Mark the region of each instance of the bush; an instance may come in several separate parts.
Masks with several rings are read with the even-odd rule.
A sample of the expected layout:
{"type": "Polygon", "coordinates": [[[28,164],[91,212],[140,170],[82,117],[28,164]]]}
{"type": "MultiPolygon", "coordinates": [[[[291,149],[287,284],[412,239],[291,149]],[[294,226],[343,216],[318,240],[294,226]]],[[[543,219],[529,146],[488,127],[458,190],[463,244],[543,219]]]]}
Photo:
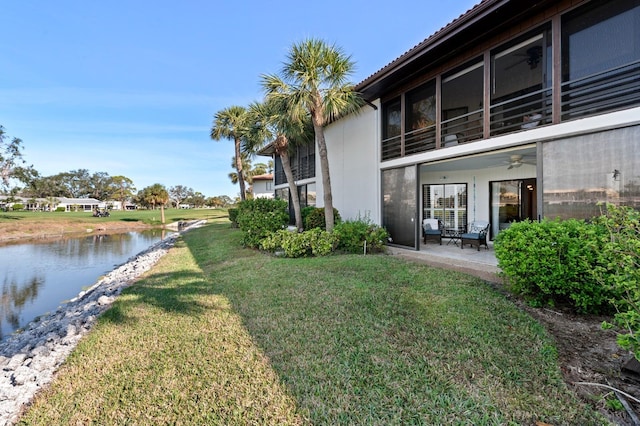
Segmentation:
{"type": "Polygon", "coordinates": [[[20,203],[14,203],[11,208],[13,211],[17,211],[22,210],[24,209],[24,205],[20,203]]]}
{"type": "Polygon", "coordinates": [[[66,208],[62,206],[58,207],[57,207],[55,211],[58,212],[65,212],[66,210],[66,208]]]}
{"type": "MultiPolygon", "coordinates": [[[[325,219],[324,208],[308,207],[302,210],[306,210],[303,219],[304,226],[306,230],[314,229],[315,228],[326,229],[326,223],[325,219]]],[[[336,224],[340,223],[341,219],[338,210],[334,208],[334,223],[336,224]]]]}
{"type": "Polygon", "coordinates": [[[259,246],[260,241],[272,233],[284,228],[287,224],[289,219],[286,201],[278,199],[257,198],[243,201],[238,205],[237,224],[243,233],[242,242],[243,245],[254,248],[259,246]]]}
{"type": "Polygon", "coordinates": [[[610,300],[614,295],[609,288],[594,277],[593,270],[601,261],[602,227],[573,219],[563,221],[519,222],[497,235],[494,246],[499,265],[513,292],[526,296],[536,306],[562,304],[568,304],[579,312],[601,313],[611,310],[610,300]]]}
{"type": "Polygon", "coordinates": [[[233,229],[238,227],[237,217],[239,212],[237,208],[229,208],[228,210],[229,218],[230,222],[231,221],[233,229]]]}
{"type": "Polygon", "coordinates": [[[333,250],[336,244],[336,236],[318,228],[300,233],[284,230],[280,230],[271,234],[261,241],[260,245],[262,249],[274,252],[282,249],[286,257],[292,258],[313,256],[324,256],[330,254],[333,250]]]}
{"type": "Polygon", "coordinates": [[[607,205],[606,214],[602,215],[594,220],[594,224],[604,230],[602,242],[601,261],[594,270],[594,274],[597,280],[605,286],[610,287],[616,296],[613,302],[617,312],[614,318],[614,323],[629,333],[619,334],[617,340],[620,346],[633,352],[636,358],[640,361],[640,267],[640,212],[627,207],[618,207],[611,205],[607,205]]]}
{"type": "Polygon", "coordinates": [[[379,252],[384,250],[384,246],[389,236],[387,230],[370,222],[370,220],[365,218],[352,221],[348,221],[337,224],[334,231],[339,241],[337,249],[352,253],[364,253],[366,243],[366,252],[379,252]]]}

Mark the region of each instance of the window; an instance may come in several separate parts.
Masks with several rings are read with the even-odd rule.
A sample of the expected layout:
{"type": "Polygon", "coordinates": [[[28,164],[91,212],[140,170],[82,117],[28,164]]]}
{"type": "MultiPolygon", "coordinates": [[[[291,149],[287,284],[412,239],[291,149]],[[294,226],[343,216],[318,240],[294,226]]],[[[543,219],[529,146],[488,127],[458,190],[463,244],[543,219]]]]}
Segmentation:
{"type": "MultiPolygon", "coordinates": [[[[305,145],[296,147],[294,155],[290,156],[290,163],[293,175],[295,180],[306,179],[315,177],[315,144],[311,143],[305,145]]],[[[284,172],[280,156],[276,155],[274,160],[275,180],[276,185],[287,183],[286,176],[284,172]]]]}
{"type": "Polygon", "coordinates": [[[443,222],[445,229],[465,230],[467,222],[467,184],[437,184],[433,185],[423,185],[423,219],[428,218],[440,219],[443,222]]]}
{"type": "Polygon", "coordinates": [[[383,107],[383,121],[382,160],[397,158],[402,155],[401,142],[401,104],[399,99],[386,103],[383,107]]]}
{"type": "Polygon", "coordinates": [[[435,149],[436,113],[436,100],[435,95],[436,89],[435,80],[416,88],[406,95],[406,114],[405,155],[408,155],[426,151],[430,149],[435,149]]]}
{"type": "Polygon", "coordinates": [[[520,130],[533,128],[551,121],[551,84],[552,66],[550,29],[531,33],[524,37],[512,41],[493,52],[491,58],[491,135],[501,134],[520,130]]]}
{"type": "Polygon", "coordinates": [[[562,112],[563,119],[567,119],[590,115],[637,104],[640,99],[640,83],[638,77],[640,73],[640,2],[636,0],[622,0],[614,2],[606,1],[594,2],[563,17],[562,46],[562,79],[563,83],[562,112]]]}
{"type": "Polygon", "coordinates": [[[483,108],[483,62],[477,62],[443,77],[441,86],[442,98],[441,103],[442,113],[441,130],[444,147],[482,138],[483,134],[482,116],[483,108]]]}

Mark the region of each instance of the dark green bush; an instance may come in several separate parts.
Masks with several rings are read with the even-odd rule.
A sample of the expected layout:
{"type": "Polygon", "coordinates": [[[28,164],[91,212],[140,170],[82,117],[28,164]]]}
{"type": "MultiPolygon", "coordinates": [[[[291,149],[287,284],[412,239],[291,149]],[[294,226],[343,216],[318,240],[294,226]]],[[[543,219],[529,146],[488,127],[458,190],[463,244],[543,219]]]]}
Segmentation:
{"type": "Polygon", "coordinates": [[[580,220],[570,219],[565,221],[519,222],[497,235],[495,242],[495,249],[498,265],[513,291],[524,296],[536,305],[568,305],[580,312],[606,312],[611,309],[610,300],[614,295],[609,286],[604,285],[594,277],[593,271],[601,262],[601,251],[603,228],[580,220]]]}
{"type": "Polygon", "coordinates": [[[330,254],[333,250],[337,241],[336,236],[318,228],[300,233],[284,230],[280,230],[271,234],[262,240],[260,245],[262,249],[274,252],[282,249],[286,257],[293,257],[291,258],[314,256],[324,256],[330,254]]]}
{"type": "Polygon", "coordinates": [[[600,264],[594,270],[594,274],[599,282],[612,289],[616,296],[613,302],[617,312],[614,318],[614,323],[626,332],[618,335],[617,341],[620,346],[633,352],[636,358],[640,360],[640,216],[640,212],[628,207],[618,207],[607,204],[606,213],[595,219],[594,224],[604,229],[600,264]]]}
{"type": "Polygon", "coordinates": [[[237,219],[238,215],[239,212],[237,208],[229,208],[228,210],[229,218],[230,222],[231,221],[233,229],[238,227],[237,219]]]}
{"type": "MultiPolygon", "coordinates": [[[[326,229],[326,224],[324,212],[324,208],[312,208],[314,207],[302,209],[307,210],[303,219],[304,226],[307,231],[314,228],[326,229]]],[[[340,223],[341,219],[338,210],[334,208],[334,223],[336,224],[340,223]]]]}
{"type": "Polygon", "coordinates": [[[357,219],[359,220],[347,221],[337,224],[334,229],[334,234],[336,234],[338,239],[338,245],[337,249],[352,253],[364,253],[366,248],[366,252],[379,252],[383,250],[388,237],[388,232],[383,228],[370,222],[368,219],[357,219]]]}
{"type": "Polygon", "coordinates": [[[243,233],[242,244],[248,247],[255,248],[259,246],[260,241],[272,233],[286,227],[289,219],[286,201],[278,199],[257,198],[243,201],[238,205],[237,223],[243,233]]]}

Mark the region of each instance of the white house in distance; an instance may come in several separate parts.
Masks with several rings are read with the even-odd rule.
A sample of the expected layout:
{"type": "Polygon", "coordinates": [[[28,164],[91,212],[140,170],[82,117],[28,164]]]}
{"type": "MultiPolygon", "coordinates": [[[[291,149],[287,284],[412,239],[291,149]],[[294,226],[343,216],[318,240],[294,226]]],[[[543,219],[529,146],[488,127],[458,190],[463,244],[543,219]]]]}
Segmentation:
{"type": "MultiPolygon", "coordinates": [[[[386,227],[396,245],[418,249],[423,218],[440,218],[448,229],[464,229],[474,220],[490,221],[490,239],[515,220],[550,218],[588,218],[599,214],[599,201],[640,207],[640,0],[573,0],[525,2],[512,0],[484,0],[354,87],[370,103],[358,114],[331,123],[325,130],[329,156],[334,205],[343,218],[366,217],[386,227]]],[[[296,178],[303,205],[313,205],[324,196],[313,146],[295,154],[296,178]]],[[[277,196],[288,199],[287,181],[279,177],[283,167],[275,157],[275,191],[277,196]]]]}
{"type": "Polygon", "coordinates": [[[252,185],[252,191],[254,198],[274,198],[273,174],[263,174],[261,175],[257,175],[252,177],[253,182],[252,185]]]}
{"type": "Polygon", "coordinates": [[[21,204],[24,209],[34,211],[38,210],[49,211],[54,211],[63,206],[66,212],[75,211],[92,212],[96,209],[103,209],[107,207],[106,203],[93,198],[70,198],[64,197],[36,198],[14,197],[8,201],[8,197],[0,196],[0,208],[13,208],[14,205],[21,204]]]}

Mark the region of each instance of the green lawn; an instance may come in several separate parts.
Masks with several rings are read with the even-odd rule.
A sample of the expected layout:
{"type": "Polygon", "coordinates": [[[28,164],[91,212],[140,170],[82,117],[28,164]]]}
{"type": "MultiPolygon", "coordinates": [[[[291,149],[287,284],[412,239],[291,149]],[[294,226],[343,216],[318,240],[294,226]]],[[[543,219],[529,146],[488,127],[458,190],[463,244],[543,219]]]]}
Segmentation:
{"type": "Polygon", "coordinates": [[[475,425],[534,424],[541,421],[555,425],[598,425],[608,423],[577,399],[562,381],[554,346],[542,326],[480,280],[462,274],[409,263],[390,256],[346,255],[304,259],[276,258],[239,247],[240,232],[230,228],[228,220],[221,219],[205,227],[191,231],[137,284],[128,288],[68,359],[51,387],[42,393],[22,419],[22,424],[158,424],[231,425],[260,424],[475,425]]]}
{"type": "MultiPolygon", "coordinates": [[[[161,210],[110,211],[111,217],[93,217],[91,212],[40,212],[20,211],[0,212],[0,223],[39,222],[43,224],[52,223],[63,221],[96,223],[120,221],[127,222],[142,222],[147,224],[156,225],[161,224],[161,210]]],[[[197,219],[210,219],[224,216],[228,214],[226,209],[165,209],[165,215],[166,223],[170,223],[175,221],[197,219]]]]}

